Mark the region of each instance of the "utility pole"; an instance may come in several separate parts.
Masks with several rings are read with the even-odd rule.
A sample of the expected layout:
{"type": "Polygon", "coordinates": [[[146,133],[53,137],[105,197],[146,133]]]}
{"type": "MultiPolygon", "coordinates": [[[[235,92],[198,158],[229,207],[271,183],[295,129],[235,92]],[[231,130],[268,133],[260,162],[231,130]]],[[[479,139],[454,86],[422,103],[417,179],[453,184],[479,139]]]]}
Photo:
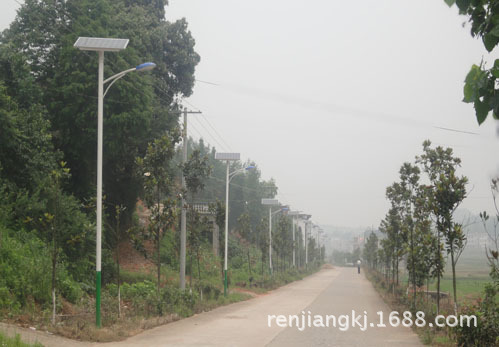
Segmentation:
{"type": "Polygon", "coordinates": [[[319,226],[317,234],[318,245],[319,253],[319,261],[321,261],[322,256],[321,252],[320,241],[320,236],[321,230],[319,226]]]}
{"type": "Polygon", "coordinates": [[[308,220],[305,226],[305,266],[307,270],[308,268],[308,242],[307,231],[310,224],[310,223],[308,220]]]}
{"type": "MultiPolygon", "coordinates": [[[[185,291],[185,278],[186,256],[186,201],[185,196],[183,196],[187,194],[183,192],[181,202],[181,217],[180,258],[180,289],[185,291]]],[[[185,107],[183,113],[184,118],[183,137],[183,155],[182,162],[184,166],[187,161],[187,146],[188,142],[187,133],[187,114],[200,114],[200,111],[188,111],[185,107]]],[[[184,192],[187,190],[185,177],[182,169],[182,188],[184,192]]]]}
{"type": "Polygon", "coordinates": [[[273,273],[272,260],[272,214],[271,205],[269,208],[269,265],[270,275],[274,274],[273,273]]]}
{"type": "Polygon", "coordinates": [[[293,267],[296,267],[295,256],[295,248],[296,250],[295,241],[295,218],[293,215],[292,220],[292,230],[293,248],[293,267]]]}

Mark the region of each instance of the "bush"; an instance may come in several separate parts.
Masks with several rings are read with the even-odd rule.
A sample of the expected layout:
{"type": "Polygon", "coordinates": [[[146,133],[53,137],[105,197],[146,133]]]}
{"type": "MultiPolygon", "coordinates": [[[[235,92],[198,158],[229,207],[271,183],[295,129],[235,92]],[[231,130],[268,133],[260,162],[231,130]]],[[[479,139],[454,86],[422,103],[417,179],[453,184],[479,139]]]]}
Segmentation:
{"type": "MultiPolygon", "coordinates": [[[[121,286],[121,299],[129,305],[132,315],[148,317],[155,314],[176,313],[182,316],[186,316],[190,315],[198,299],[197,293],[191,293],[187,290],[182,292],[178,287],[166,286],[160,289],[159,298],[158,296],[156,284],[150,281],[144,281],[131,284],[125,283],[121,286]]],[[[106,288],[106,301],[105,305],[110,305],[109,311],[114,312],[115,301],[117,297],[117,284],[109,284],[106,288]]]]}
{"type": "Polygon", "coordinates": [[[202,291],[203,299],[206,300],[211,300],[209,299],[217,300],[221,294],[223,292],[217,286],[206,280],[202,280],[195,284],[195,288],[196,292],[201,293],[202,291]]]}
{"type": "Polygon", "coordinates": [[[161,289],[161,304],[163,309],[167,312],[176,313],[183,317],[188,316],[192,314],[192,311],[195,305],[198,300],[198,296],[195,292],[191,292],[187,290],[182,291],[178,287],[166,286],[161,289]]]}
{"type": "Polygon", "coordinates": [[[470,307],[463,307],[460,313],[462,315],[475,315],[477,318],[477,327],[471,326],[455,327],[454,330],[456,337],[459,346],[499,346],[499,304],[497,299],[497,295],[499,292],[497,283],[492,283],[486,285],[484,300],[478,303],[478,305],[470,307]]]}
{"type": "MultiPolygon", "coordinates": [[[[1,231],[2,236],[0,250],[0,309],[6,309],[10,312],[15,312],[28,304],[30,300],[46,306],[50,305],[51,301],[51,264],[50,255],[45,244],[33,235],[24,232],[24,240],[22,241],[8,235],[5,229],[1,231]]],[[[57,279],[57,289],[67,300],[74,303],[82,297],[82,291],[78,283],[73,280],[65,268],[64,263],[58,264],[57,279]]]]}
{"type": "Polygon", "coordinates": [[[60,294],[67,300],[72,303],[76,303],[82,298],[83,294],[83,290],[77,282],[73,281],[63,265],[61,264],[57,267],[59,268],[57,272],[56,278],[57,282],[57,288],[60,294]]]}

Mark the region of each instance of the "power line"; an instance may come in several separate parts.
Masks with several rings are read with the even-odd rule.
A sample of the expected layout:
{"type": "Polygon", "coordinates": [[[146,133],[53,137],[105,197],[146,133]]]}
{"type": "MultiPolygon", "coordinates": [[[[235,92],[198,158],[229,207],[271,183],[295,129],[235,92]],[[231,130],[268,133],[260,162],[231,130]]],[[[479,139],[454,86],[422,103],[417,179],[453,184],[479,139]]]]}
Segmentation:
{"type": "Polygon", "coordinates": [[[393,123],[397,123],[406,126],[413,126],[415,125],[423,127],[431,126],[443,130],[473,135],[481,135],[478,133],[437,126],[433,126],[430,123],[416,119],[410,118],[405,118],[397,117],[391,114],[375,112],[352,108],[315,100],[311,100],[291,95],[278,93],[262,89],[235,85],[230,85],[214,83],[200,80],[195,80],[203,83],[215,86],[234,92],[247,95],[266,98],[276,102],[294,103],[307,108],[312,108],[310,107],[321,109],[329,113],[348,115],[349,114],[362,118],[374,119],[373,117],[377,118],[382,121],[393,123]]]}
{"type": "Polygon", "coordinates": [[[198,123],[205,131],[216,143],[219,147],[220,149],[227,150],[227,148],[219,142],[218,141],[205,126],[201,123],[200,123],[199,119],[196,119],[196,120],[198,123]]]}
{"type": "Polygon", "coordinates": [[[216,129],[211,123],[205,115],[203,112],[202,117],[219,137],[222,141],[228,148],[231,152],[232,150],[231,148],[224,139],[218,132],[216,129]]]}
{"type": "Polygon", "coordinates": [[[479,134],[474,132],[459,130],[443,127],[438,126],[434,126],[434,128],[435,128],[448,131],[462,133],[474,135],[481,135],[479,134]]]}
{"type": "Polygon", "coordinates": [[[202,138],[203,138],[203,136],[199,130],[194,126],[192,122],[190,122],[188,130],[191,128],[196,132],[198,136],[198,140],[202,138]]]}
{"type": "MultiPolygon", "coordinates": [[[[220,140],[224,143],[226,147],[229,151],[233,152],[233,151],[231,147],[224,139],[216,129],[211,123],[205,115],[204,113],[205,112],[201,113],[202,118],[205,120],[209,127],[213,130],[220,140]]],[[[188,101],[184,99],[183,101],[190,105],[190,106],[199,110],[199,108],[198,108],[188,101]]]]}
{"type": "Polygon", "coordinates": [[[216,86],[220,86],[220,85],[215,83],[201,80],[197,79],[194,81],[203,83],[216,86]]]}

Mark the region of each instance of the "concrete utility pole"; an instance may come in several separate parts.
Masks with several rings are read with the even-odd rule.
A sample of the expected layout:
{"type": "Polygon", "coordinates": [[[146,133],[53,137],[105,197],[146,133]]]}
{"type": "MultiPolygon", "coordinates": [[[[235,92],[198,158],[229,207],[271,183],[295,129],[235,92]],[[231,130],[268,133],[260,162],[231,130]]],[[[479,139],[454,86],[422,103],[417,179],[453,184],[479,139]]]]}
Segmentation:
{"type": "Polygon", "coordinates": [[[321,255],[320,240],[320,234],[321,230],[322,229],[318,228],[317,233],[317,240],[319,252],[319,261],[321,261],[321,255]]]}
{"type": "Polygon", "coordinates": [[[292,220],[292,230],[293,248],[293,267],[296,267],[295,256],[295,223],[295,218],[293,215],[292,220]]]}
{"type": "MultiPolygon", "coordinates": [[[[184,194],[182,194],[181,205],[181,232],[180,239],[181,243],[180,248],[180,289],[185,291],[185,279],[186,257],[186,202],[184,194]]],[[[200,114],[200,111],[189,111],[185,108],[183,112],[184,119],[183,136],[183,157],[182,162],[184,165],[187,161],[187,117],[188,114],[200,114]]],[[[185,192],[187,190],[185,177],[182,170],[182,188],[185,192]]]]}
{"type": "Polygon", "coordinates": [[[269,270],[271,275],[273,274],[272,257],[272,211],[270,206],[269,211],[269,270]]]}
{"type": "Polygon", "coordinates": [[[305,226],[305,265],[307,269],[308,267],[308,242],[307,231],[309,226],[311,222],[309,221],[308,220],[305,226]]]}

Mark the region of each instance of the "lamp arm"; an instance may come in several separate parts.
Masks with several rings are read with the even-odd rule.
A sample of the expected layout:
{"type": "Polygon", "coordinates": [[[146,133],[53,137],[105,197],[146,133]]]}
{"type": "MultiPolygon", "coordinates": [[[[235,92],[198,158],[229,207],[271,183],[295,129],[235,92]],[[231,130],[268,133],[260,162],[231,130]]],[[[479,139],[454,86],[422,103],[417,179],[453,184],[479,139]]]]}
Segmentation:
{"type": "Polygon", "coordinates": [[[136,68],[130,68],[130,69],[120,72],[106,79],[103,83],[104,84],[111,82],[107,87],[103,95],[104,98],[110,88],[116,81],[120,79],[128,73],[134,71],[136,71],[136,68]]]}
{"type": "Polygon", "coordinates": [[[229,183],[231,179],[239,173],[244,172],[245,169],[243,168],[244,169],[239,169],[233,172],[229,175],[229,183]]]}
{"type": "Polygon", "coordinates": [[[113,80],[114,79],[120,78],[125,74],[136,70],[136,67],[134,67],[120,72],[114,75],[113,75],[102,82],[105,84],[113,80]]]}
{"type": "Polygon", "coordinates": [[[281,209],[280,209],[276,211],[272,212],[272,215],[276,214],[284,210],[283,209],[282,207],[281,209]]]}

